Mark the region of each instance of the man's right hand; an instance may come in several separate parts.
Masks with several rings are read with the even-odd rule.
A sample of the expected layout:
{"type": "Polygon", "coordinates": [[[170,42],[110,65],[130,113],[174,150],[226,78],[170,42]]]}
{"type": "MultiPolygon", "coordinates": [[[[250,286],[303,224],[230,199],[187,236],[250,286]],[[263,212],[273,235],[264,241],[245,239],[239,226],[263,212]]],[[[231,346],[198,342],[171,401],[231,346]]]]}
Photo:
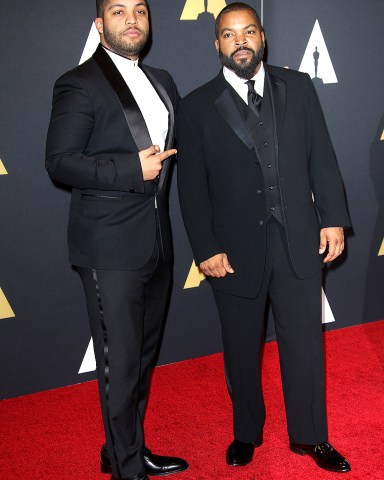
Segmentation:
{"type": "Polygon", "coordinates": [[[229,263],[226,253],[222,253],[214,256],[200,263],[199,267],[206,276],[219,278],[224,277],[229,273],[233,274],[234,270],[229,263]]]}
{"type": "Polygon", "coordinates": [[[157,145],[153,145],[147,149],[143,150],[139,152],[139,157],[143,174],[144,181],[150,180],[154,180],[159,174],[162,168],[162,162],[169,157],[177,153],[177,150],[173,149],[167,150],[160,153],[160,149],[157,145]]]}

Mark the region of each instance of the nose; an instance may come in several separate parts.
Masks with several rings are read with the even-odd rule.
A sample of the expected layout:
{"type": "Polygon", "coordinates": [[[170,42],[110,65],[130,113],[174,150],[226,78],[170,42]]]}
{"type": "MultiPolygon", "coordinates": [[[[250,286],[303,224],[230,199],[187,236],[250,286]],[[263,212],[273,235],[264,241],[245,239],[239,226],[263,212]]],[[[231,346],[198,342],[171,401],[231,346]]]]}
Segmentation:
{"type": "Polygon", "coordinates": [[[245,33],[238,33],[235,38],[235,42],[236,46],[243,46],[247,44],[247,40],[244,34],[245,33]]]}
{"type": "Polygon", "coordinates": [[[127,13],[126,17],[125,22],[127,25],[133,25],[137,24],[137,20],[136,16],[134,12],[130,13],[127,13]]]}

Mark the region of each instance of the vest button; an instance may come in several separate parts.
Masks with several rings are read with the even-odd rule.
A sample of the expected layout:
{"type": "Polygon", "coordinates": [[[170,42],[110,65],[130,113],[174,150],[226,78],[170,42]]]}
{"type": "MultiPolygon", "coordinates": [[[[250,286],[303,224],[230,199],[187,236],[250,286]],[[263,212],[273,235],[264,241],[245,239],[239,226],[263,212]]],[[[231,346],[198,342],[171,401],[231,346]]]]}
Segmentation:
{"type": "Polygon", "coordinates": [[[268,168],[272,168],[272,165],[270,164],[267,165],[268,168]]]}
{"type": "Polygon", "coordinates": [[[267,147],[268,146],[268,142],[264,142],[263,145],[263,147],[267,147]]]}
{"type": "Polygon", "coordinates": [[[263,192],[261,190],[257,190],[257,194],[261,194],[263,192]]]}
{"type": "Polygon", "coordinates": [[[262,221],[263,220],[259,221],[259,225],[261,226],[265,223],[262,221]]]}
{"type": "Polygon", "coordinates": [[[274,186],[270,186],[269,188],[270,190],[274,190],[274,186]]]}
{"type": "Polygon", "coordinates": [[[270,208],[271,212],[275,211],[275,207],[272,207],[270,208]]]}

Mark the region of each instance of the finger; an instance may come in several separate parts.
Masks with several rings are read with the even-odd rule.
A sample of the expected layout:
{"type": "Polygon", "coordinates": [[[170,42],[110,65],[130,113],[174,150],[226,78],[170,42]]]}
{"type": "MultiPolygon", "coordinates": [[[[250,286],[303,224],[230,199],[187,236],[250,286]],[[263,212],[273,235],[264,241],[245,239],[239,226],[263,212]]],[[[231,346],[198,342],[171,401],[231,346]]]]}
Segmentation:
{"type": "Polygon", "coordinates": [[[159,153],[160,151],[160,149],[158,145],[152,145],[147,149],[143,151],[146,153],[146,156],[154,155],[159,153]]]}
{"type": "Polygon", "coordinates": [[[211,277],[214,276],[212,271],[207,262],[201,262],[199,266],[201,271],[205,274],[204,275],[211,277]]]}
{"type": "Polygon", "coordinates": [[[224,255],[223,260],[223,265],[226,273],[234,273],[234,271],[228,260],[227,255],[224,255]]]}
{"type": "Polygon", "coordinates": [[[329,246],[328,253],[325,259],[324,258],[324,263],[326,263],[330,262],[334,260],[342,253],[344,246],[343,242],[340,243],[339,241],[335,240],[331,242],[329,242],[329,246]]]}
{"type": "Polygon", "coordinates": [[[226,276],[227,275],[227,271],[222,267],[223,268],[219,268],[214,271],[214,276],[217,278],[222,278],[226,276]]]}
{"type": "Polygon", "coordinates": [[[215,261],[210,265],[208,269],[213,277],[217,278],[221,278],[225,276],[228,273],[222,264],[222,262],[215,261]]]}
{"type": "Polygon", "coordinates": [[[176,154],[177,152],[177,150],[175,149],[169,149],[171,150],[167,150],[156,155],[156,158],[162,162],[163,161],[171,156],[176,154]]]}
{"type": "Polygon", "coordinates": [[[324,253],[326,249],[327,243],[326,235],[324,233],[320,233],[320,241],[319,250],[319,254],[323,254],[324,253]]]}

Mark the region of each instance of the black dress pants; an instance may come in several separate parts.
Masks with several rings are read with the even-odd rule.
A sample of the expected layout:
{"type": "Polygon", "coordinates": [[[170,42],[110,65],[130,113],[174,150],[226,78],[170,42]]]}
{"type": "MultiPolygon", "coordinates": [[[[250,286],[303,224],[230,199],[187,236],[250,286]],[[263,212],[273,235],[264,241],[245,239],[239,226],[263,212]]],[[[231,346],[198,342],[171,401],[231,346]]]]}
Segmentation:
{"type": "Polygon", "coordinates": [[[226,294],[216,290],[214,295],[218,308],[222,325],[225,367],[233,405],[234,436],[238,441],[249,442],[255,440],[262,432],[265,420],[265,410],[260,381],[260,355],[262,343],[265,312],[268,296],[273,310],[279,354],[289,438],[294,442],[308,444],[317,444],[327,440],[327,428],[324,385],[324,366],[321,312],[322,277],[321,271],[308,278],[302,279],[298,278],[293,269],[290,261],[285,230],[283,226],[272,217],[267,226],[267,253],[264,274],[261,289],[257,297],[250,299],[226,294]]]}
{"type": "Polygon", "coordinates": [[[108,451],[112,463],[113,473],[116,478],[124,478],[144,472],[143,455],[144,438],[143,431],[143,419],[149,386],[151,369],[153,365],[161,333],[163,317],[169,290],[171,275],[171,265],[163,262],[159,246],[159,236],[153,253],[147,264],[138,270],[129,271],[97,270],[78,268],[84,286],[97,366],[97,373],[101,406],[108,451]]]}

